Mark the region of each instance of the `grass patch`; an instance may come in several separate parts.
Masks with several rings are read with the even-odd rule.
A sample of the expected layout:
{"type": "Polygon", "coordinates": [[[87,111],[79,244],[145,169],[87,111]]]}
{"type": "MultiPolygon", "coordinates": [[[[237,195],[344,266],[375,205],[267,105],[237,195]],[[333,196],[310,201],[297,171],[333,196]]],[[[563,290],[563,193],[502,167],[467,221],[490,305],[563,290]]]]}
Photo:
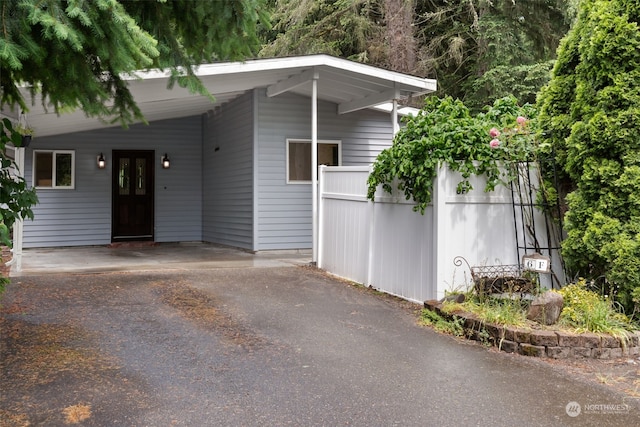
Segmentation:
{"type": "Polygon", "coordinates": [[[449,320],[444,318],[435,312],[427,309],[423,309],[421,315],[421,323],[425,325],[432,326],[436,331],[456,336],[462,336],[464,333],[463,320],[458,318],[454,320],[449,320]]]}
{"type": "Polygon", "coordinates": [[[474,314],[477,318],[487,323],[498,325],[523,326],[527,324],[526,313],[526,308],[527,304],[518,299],[498,298],[486,297],[481,300],[471,294],[463,303],[447,302],[443,302],[442,311],[453,314],[457,312],[466,312],[474,314]]]}

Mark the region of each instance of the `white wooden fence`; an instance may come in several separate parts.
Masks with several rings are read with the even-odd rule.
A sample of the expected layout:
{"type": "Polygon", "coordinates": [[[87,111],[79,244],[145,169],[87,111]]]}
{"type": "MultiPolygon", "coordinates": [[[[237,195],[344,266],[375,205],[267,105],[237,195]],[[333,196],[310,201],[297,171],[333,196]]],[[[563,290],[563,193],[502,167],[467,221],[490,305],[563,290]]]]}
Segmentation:
{"type": "MultiPolygon", "coordinates": [[[[440,170],[434,184],[433,200],[422,215],[412,210],[414,203],[406,201],[401,191],[390,195],[379,188],[373,203],[366,198],[369,167],[331,167],[321,166],[319,177],[319,219],[318,266],[331,273],[415,302],[442,298],[447,290],[466,288],[470,283],[470,273],[467,265],[455,266],[454,257],[462,256],[473,266],[504,264],[519,264],[516,242],[516,222],[521,227],[521,221],[514,212],[510,190],[502,185],[489,194],[484,192],[485,182],[480,178],[471,179],[474,189],[463,195],[455,194],[460,175],[444,167],[440,170]]],[[[538,236],[547,235],[540,227],[544,227],[544,220],[540,214],[535,215],[540,215],[536,227],[538,236]]]]}

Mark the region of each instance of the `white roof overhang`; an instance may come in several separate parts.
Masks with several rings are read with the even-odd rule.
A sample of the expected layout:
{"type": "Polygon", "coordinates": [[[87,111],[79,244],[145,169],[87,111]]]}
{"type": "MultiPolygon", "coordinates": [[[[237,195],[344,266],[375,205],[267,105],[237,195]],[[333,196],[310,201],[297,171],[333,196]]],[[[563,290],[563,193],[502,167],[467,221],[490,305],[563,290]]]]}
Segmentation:
{"type": "MultiPolygon", "coordinates": [[[[168,90],[169,73],[162,71],[139,72],[136,76],[128,78],[131,93],[147,121],[186,117],[204,113],[250,90],[257,88],[266,88],[268,96],[276,96],[287,91],[311,98],[312,80],[317,79],[318,99],[335,103],[339,114],[343,114],[396,100],[401,100],[436,91],[436,81],[385,70],[375,67],[327,55],[310,55],[306,56],[249,60],[242,62],[203,64],[197,68],[196,73],[204,85],[215,98],[213,102],[207,97],[195,94],[177,85],[168,90]]],[[[34,128],[37,136],[53,135],[113,126],[93,118],[87,118],[83,112],[78,111],[57,115],[51,110],[46,112],[41,99],[36,98],[27,115],[28,124],[34,128]]],[[[4,112],[7,116],[18,119],[17,112],[4,112]]],[[[25,89],[25,97],[29,96],[25,89]]]]}

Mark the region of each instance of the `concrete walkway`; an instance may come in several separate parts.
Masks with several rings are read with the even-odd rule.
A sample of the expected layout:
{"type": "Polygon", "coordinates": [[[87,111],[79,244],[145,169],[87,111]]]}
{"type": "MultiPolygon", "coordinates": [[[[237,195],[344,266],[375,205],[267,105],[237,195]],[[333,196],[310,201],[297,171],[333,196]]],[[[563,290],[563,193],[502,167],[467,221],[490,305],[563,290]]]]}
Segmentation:
{"type": "Polygon", "coordinates": [[[24,249],[22,259],[22,268],[19,272],[12,269],[11,276],[15,277],[55,273],[74,273],[128,271],[209,269],[226,268],[279,267],[309,264],[311,260],[311,252],[291,252],[287,251],[265,252],[255,254],[229,247],[203,243],[173,243],[171,244],[136,244],[116,246],[101,246],[66,248],[24,249]]]}

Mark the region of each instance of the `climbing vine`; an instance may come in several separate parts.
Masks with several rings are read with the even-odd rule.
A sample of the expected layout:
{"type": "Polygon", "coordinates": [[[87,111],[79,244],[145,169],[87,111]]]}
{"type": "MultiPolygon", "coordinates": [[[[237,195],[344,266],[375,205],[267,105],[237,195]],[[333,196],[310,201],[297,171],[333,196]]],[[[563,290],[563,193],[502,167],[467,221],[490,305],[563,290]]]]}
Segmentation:
{"type": "Polygon", "coordinates": [[[485,191],[491,191],[501,183],[506,183],[515,177],[516,169],[510,165],[534,159],[534,140],[533,125],[536,111],[531,105],[519,106],[515,97],[508,97],[497,100],[481,113],[474,115],[462,101],[448,97],[441,98],[429,97],[418,115],[406,118],[404,127],[398,132],[391,147],[385,150],[377,157],[368,180],[368,198],[373,201],[378,185],[391,194],[394,185],[403,192],[406,198],[415,202],[414,210],[423,214],[432,198],[434,180],[440,167],[447,165],[451,170],[459,172],[462,178],[457,187],[458,193],[465,193],[472,189],[470,177],[481,175],[486,177],[485,191]]]}

